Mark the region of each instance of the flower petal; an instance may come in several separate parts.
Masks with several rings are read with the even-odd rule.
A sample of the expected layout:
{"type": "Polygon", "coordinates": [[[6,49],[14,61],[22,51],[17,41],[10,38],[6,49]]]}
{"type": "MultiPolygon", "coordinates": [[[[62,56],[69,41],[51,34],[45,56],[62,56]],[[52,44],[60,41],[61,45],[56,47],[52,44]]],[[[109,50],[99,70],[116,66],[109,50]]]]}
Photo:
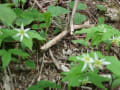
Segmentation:
{"type": "Polygon", "coordinates": [[[76,59],[80,60],[81,58],[77,56],[76,59]]]}
{"type": "Polygon", "coordinates": [[[14,30],[16,31],[20,31],[20,29],[15,28],[14,30]]]}
{"type": "Polygon", "coordinates": [[[19,33],[14,36],[16,37],[20,36],[20,33],[19,33]]]}
{"type": "Polygon", "coordinates": [[[112,63],[108,62],[104,61],[103,64],[103,65],[107,65],[112,63]]]}
{"type": "Polygon", "coordinates": [[[21,43],[23,39],[23,35],[21,35],[20,39],[21,43]]]}
{"type": "Polygon", "coordinates": [[[87,66],[87,64],[85,63],[81,71],[84,71],[87,66]]]}
{"type": "Polygon", "coordinates": [[[24,30],[24,26],[22,22],[21,27],[21,29],[24,30]]]}
{"type": "Polygon", "coordinates": [[[94,71],[92,64],[89,64],[90,69],[93,71],[94,71]]]}
{"type": "Polygon", "coordinates": [[[30,30],[30,28],[28,28],[24,30],[26,32],[30,30]]]}
{"type": "Polygon", "coordinates": [[[98,55],[97,57],[96,51],[94,54],[95,60],[98,60],[98,55]]]}
{"type": "Polygon", "coordinates": [[[25,37],[29,38],[28,34],[25,33],[25,35],[24,33],[25,37]]]}

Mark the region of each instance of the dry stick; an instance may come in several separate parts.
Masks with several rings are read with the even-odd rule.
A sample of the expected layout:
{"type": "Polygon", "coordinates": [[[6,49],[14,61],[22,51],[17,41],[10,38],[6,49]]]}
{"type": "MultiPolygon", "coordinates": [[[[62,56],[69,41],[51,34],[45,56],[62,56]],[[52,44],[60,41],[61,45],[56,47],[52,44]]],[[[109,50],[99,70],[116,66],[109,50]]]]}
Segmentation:
{"type": "Polygon", "coordinates": [[[71,35],[72,35],[74,31],[74,27],[73,22],[74,16],[76,12],[78,1],[79,0],[75,0],[74,6],[73,9],[71,18],[70,23],[71,35]]]}
{"type": "MultiPolygon", "coordinates": [[[[42,80],[41,79],[41,74],[43,70],[45,57],[45,53],[44,52],[41,65],[40,69],[39,76],[37,80],[38,81],[42,80]]],[[[39,61],[40,61],[40,60],[39,59],[39,61]]]]}
{"type": "MultiPolygon", "coordinates": [[[[68,34],[69,30],[68,31],[65,27],[65,30],[57,36],[52,40],[40,48],[43,50],[46,50],[52,46],[54,45],[65,36],[68,34]]],[[[70,22],[70,26],[72,31],[70,32],[73,32],[74,29],[73,22],[74,15],[76,11],[78,0],[75,0],[75,3],[73,9],[71,18],[70,22]],[[73,30],[72,30],[72,29],[73,29],[73,30]]]]}
{"type": "Polygon", "coordinates": [[[34,0],[34,4],[35,2],[39,8],[39,10],[40,8],[42,12],[46,12],[45,11],[42,7],[37,0],[34,0]]]}
{"type": "Polygon", "coordinates": [[[49,51],[50,55],[53,60],[54,63],[58,70],[62,69],[60,67],[60,65],[57,61],[53,55],[52,51],[51,50],[50,48],[49,51]]]}
{"type": "Polygon", "coordinates": [[[54,45],[65,36],[66,36],[69,31],[66,29],[65,30],[53,39],[41,47],[42,50],[46,50],[52,46],[54,45]]]}
{"type": "MultiPolygon", "coordinates": [[[[41,50],[46,50],[53,46],[54,45],[64,37],[69,33],[69,30],[66,29],[57,36],[50,41],[46,43],[46,44],[41,47],[41,50]]],[[[91,25],[86,25],[82,24],[84,25],[74,25],[74,29],[79,29],[93,26],[93,24],[91,25]]]]}

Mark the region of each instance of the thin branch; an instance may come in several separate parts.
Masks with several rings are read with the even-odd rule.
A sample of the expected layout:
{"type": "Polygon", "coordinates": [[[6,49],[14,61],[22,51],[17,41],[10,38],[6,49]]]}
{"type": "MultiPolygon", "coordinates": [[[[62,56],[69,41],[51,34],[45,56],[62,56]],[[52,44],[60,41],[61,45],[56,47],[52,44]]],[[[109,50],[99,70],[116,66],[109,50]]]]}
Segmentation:
{"type": "MultiPolygon", "coordinates": [[[[57,36],[50,41],[46,43],[46,44],[41,47],[41,50],[46,50],[53,46],[54,45],[64,37],[69,33],[69,30],[66,29],[57,36]]],[[[79,29],[84,28],[88,27],[86,28],[93,26],[93,23],[92,25],[88,25],[84,24],[82,25],[74,25],[74,29],[79,29]]]]}
{"type": "Polygon", "coordinates": [[[52,51],[51,50],[50,48],[49,51],[50,55],[53,60],[54,63],[58,70],[60,70],[61,69],[59,64],[53,55],[52,51]]]}
{"type": "Polygon", "coordinates": [[[75,0],[73,9],[71,18],[70,22],[70,26],[71,32],[70,31],[71,35],[72,35],[74,31],[74,27],[73,22],[74,16],[76,12],[78,1],[79,0],[75,0]]]}

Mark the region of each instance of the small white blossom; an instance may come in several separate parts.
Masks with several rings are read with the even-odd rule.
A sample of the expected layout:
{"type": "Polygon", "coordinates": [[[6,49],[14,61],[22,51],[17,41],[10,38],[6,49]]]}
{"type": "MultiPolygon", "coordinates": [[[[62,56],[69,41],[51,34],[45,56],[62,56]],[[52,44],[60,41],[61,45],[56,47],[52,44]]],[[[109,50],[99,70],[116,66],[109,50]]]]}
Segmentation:
{"type": "Polygon", "coordinates": [[[107,65],[111,63],[104,60],[106,59],[99,59],[96,53],[94,53],[94,57],[95,57],[94,61],[93,66],[100,69],[103,69],[103,65],[107,65]]]}
{"type": "Polygon", "coordinates": [[[20,41],[22,42],[24,36],[27,38],[29,38],[28,34],[26,32],[30,30],[30,28],[24,29],[24,25],[22,24],[20,29],[14,29],[19,32],[14,36],[16,37],[20,36],[20,41]]]}
{"type": "Polygon", "coordinates": [[[87,64],[92,71],[93,71],[93,68],[92,63],[94,62],[92,58],[90,57],[88,53],[87,54],[83,54],[83,57],[79,59],[84,62],[84,65],[81,71],[84,71],[87,66],[87,64]]]}
{"type": "Polygon", "coordinates": [[[118,45],[119,45],[120,39],[120,37],[114,37],[113,35],[112,39],[108,39],[111,40],[113,44],[118,45]]]}

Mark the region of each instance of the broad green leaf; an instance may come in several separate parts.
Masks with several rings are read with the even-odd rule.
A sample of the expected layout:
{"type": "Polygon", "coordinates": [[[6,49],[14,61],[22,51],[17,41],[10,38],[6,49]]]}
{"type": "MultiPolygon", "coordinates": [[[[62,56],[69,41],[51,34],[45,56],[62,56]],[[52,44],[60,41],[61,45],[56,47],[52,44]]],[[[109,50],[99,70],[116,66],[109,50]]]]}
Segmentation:
{"type": "Polygon", "coordinates": [[[41,34],[38,34],[38,32],[31,30],[33,31],[28,32],[28,35],[33,39],[34,38],[40,40],[46,40],[44,38],[39,35],[41,34]]]}
{"type": "Polygon", "coordinates": [[[60,85],[56,85],[56,83],[50,81],[40,80],[41,81],[37,82],[38,83],[34,85],[29,87],[27,90],[34,90],[32,89],[39,90],[44,90],[44,88],[60,88],[60,85]]]}
{"type": "MultiPolygon", "coordinates": [[[[78,2],[77,9],[78,10],[84,10],[88,7],[86,5],[80,2],[78,2]]],[[[74,9],[73,8],[74,4],[74,1],[73,1],[68,4],[70,8],[74,9]]]]}
{"type": "Polygon", "coordinates": [[[47,26],[48,28],[51,22],[51,13],[49,12],[45,12],[47,13],[43,13],[44,17],[44,20],[47,26]]]}
{"type": "Polygon", "coordinates": [[[105,59],[110,62],[111,62],[111,64],[107,66],[107,69],[111,71],[113,73],[118,76],[120,76],[120,70],[119,72],[120,65],[120,61],[119,61],[113,56],[106,56],[105,59]]]}
{"type": "Polygon", "coordinates": [[[60,29],[56,28],[53,32],[54,36],[55,35],[61,32],[60,29]]]}
{"type": "Polygon", "coordinates": [[[16,7],[18,7],[19,1],[20,0],[12,0],[16,7]]]}
{"type": "Polygon", "coordinates": [[[74,24],[80,24],[86,20],[86,16],[79,13],[76,13],[74,17],[74,24]]]}
{"type": "Polygon", "coordinates": [[[2,22],[6,25],[11,26],[12,25],[14,20],[16,19],[16,15],[12,9],[3,4],[0,4],[0,20],[2,20],[2,22]]]}
{"type": "Polygon", "coordinates": [[[37,24],[33,24],[32,27],[32,29],[40,29],[40,26],[37,24]]]}
{"type": "Polygon", "coordinates": [[[5,49],[1,49],[0,52],[0,56],[3,56],[6,52],[6,50],[5,49]]]}
{"type": "Polygon", "coordinates": [[[50,12],[52,17],[60,16],[61,15],[69,13],[70,11],[62,7],[58,6],[49,6],[47,12],[50,12]]]}
{"type": "Polygon", "coordinates": [[[56,83],[54,82],[49,81],[45,80],[47,81],[43,80],[40,80],[37,84],[39,87],[44,88],[49,88],[47,87],[52,88],[60,88],[60,85],[56,85],[56,83]]]}
{"type": "Polygon", "coordinates": [[[39,87],[35,85],[28,87],[27,90],[44,90],[44,89],[39,87]]]}
{"type": "Polygon", "coordinates": [[[20,1],[22,4],[23,6],[25,4],[27,0],[20,0],[20,1]]]}
{"type": "Polygon", "coordinates": [[[24,11],[21,9],[17,8],[14,10],[17,15],[16,25],[17,23],[18,27],[19,25],[20,27],[22,22],[25,26],[30,24],[34,21],[39,21],[39,18],[42,18],[40,17],[41,13],[39,12],[37,11],[39,10],[33,9],[32,10],[29,8],[25,11],[24,11]]]}
{"type": "Polygon", "coordinates": [[[16,20],[16,24],[17,26],[21,26],[22,22],[25,26],[31,24],[33,20],[26,18],[27,19],[23,18],[19,18],[16,20]]]}
{"type": "Polygon", "coordinates": [[[30,55],[29,54],[19,49],[9,49],[9,51],[11,54],[21,56],[22,58],[26,58],[30,55]]]}
{"type": "Polygon", "coordinates": [[[36,68],[35,67],[35,63],[31,60],[26,60],[28,61],[25,61],[26,66],[30,67],[32,69],[36,68]]]}
{"type": "Polygon", "coordinates": [[[88,72],[87,74],[89,79],[92,83],[100,88],[104,88],[105,90],[105,88],[102,83],[103,82],[108,81],[106,80],[110,80],[107,78],[103,78],[105,77],[100,76],[97,74],[93,72],[88,72]]]}
{"type": "Polygon", "coordinates": [[[81,39],[77,40],[72,40],[73,43],[78,43],[83,45],[84,46],[88,46],[87,42],[84,40],[79,40],[81,39]]]}
{"type": "Polygon", "coordinates": [[[97,4],[96,6],[99,10],[104,11],[106,11],[106,8],[102,5],[97,4]]]}
{"type": "Polygon", "coordinates": [[[6,41],[3,39],[7,39],[8,38],[9,39],[13,37],[13,36],[16,32],[14,30],[4,29],[0,29],[1,33],[0,38],[0,46],[3,40],[6,41]]]}
{"type": "Polygon", "coordinates": [[[104,24],[105,19],[103,18],[105,17],[99,17],[98,20],[98,24],[104,24]]]}
{"type": "Polygon", "coordinates": [[[112,88],[115,88],[120,85],[120,78],[118,78],[114,80],[112,84],[112,88]]]}
{"type": "Polygon", "coordinates": [[[6,53],[5,51],[3,56],[2,54],[2,67],[5,68],[7,67],[11,60],[11,54],[10,53],[6,51],[6,53]]]}
{"type": "Polygon", "coordinates": [[[112,27],[112,26],[104,24],[99,24],[101,25],[91,27],[87,29],[83,29],[75,32],[75,34],[86,34],[85,42],[86,41],[91,40],[91,45],[94,45],[92,46],[96,45],[97,46],[101,43],[103,43],[109,40],[114,36],[118,36],[119,37],[120,36],[120,32],[112,27]]]}
{"type": "Polygon", "coordinates": [[[33,43],[32,38],[27,39],[29,38],[24,38],[22,42],[23,44],[31,50],[32,50],[33,43]]]}
{"type": "Polygon", "coordinates": [[[81,84],[80,80],[83,79],[84,79],[85,75],[81,72],[81,68],[83,67],[83,63],[81,63],[79,64],[74,67],[68,72],[64,73],[65,77],[61,80],[64,82],[69,82],[68,85],[71,86],[80,86],[81,84]]]}

